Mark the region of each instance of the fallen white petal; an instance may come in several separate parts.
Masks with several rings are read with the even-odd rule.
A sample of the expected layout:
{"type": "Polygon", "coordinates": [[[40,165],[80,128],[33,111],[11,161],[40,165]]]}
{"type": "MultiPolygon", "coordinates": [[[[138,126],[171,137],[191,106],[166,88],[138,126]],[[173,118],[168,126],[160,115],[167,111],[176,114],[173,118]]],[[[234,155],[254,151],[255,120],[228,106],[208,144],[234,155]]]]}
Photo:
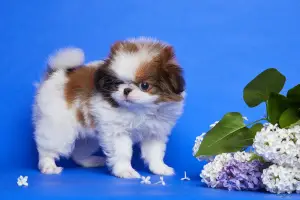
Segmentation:
{"type": "Polygon", "coordinates": [[[21,181],[17,181],[18,186],[22,186],[22,182],[21,181]]]}
{"type": "Polygon", "coordinates": [[[17,180],[18,187],[19,186],[28,186],[27,179],[28,181],[28,176],[24,176],[23,178],[23,176],[19,176],[17,180]]]}

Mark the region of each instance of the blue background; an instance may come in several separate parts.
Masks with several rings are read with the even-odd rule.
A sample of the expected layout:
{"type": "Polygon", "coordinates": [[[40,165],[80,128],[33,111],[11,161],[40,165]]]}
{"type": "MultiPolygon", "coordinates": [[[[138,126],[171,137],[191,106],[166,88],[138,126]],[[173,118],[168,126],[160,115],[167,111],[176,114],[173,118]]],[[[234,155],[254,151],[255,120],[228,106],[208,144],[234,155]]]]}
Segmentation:
{"type": "MultiPolygon", "coordinates": [[[[209,189],[201,184],[199,176],[203,163],[198,162],[191,154],[195,137],[206,131],[209,125],[230,111],[240,111],[251,120],[259,119],[264,113],[264,106],[253,109],[247,108],[242,99],[242,88],[260,72],[269,67],[277,67],[288,79],[283,92],[299,83],[300,69],[300,30],[299,26],[300,12],[300,0],[238,0],[234,1],[228,0],[153,1],[149,0],[106,1],[94,0],[87,1],[79,0],[35,0],[27,1],[10,0],[1,2],[0,23],[0,70],[0,89],[1,93],[0,104],[0,170],[0,199],[16,199],[21,198],[30,199],[63,199],[69,197],[81,199],[98,199],[106,197],[135,198],[143,196],[143,198],[164,197],[172,198],[179,197],[183,198],[210,199],[224,198],[233,199],[243,198],[247,199],[258,198],[274,199],[282,197],[265,193],[239,192],[231,192],[209,189]],[[164,40],[174,45],[178,59],[185,71],[188,95],[184,114],[174,130],[168,146],[166,162],[176,168],[177,176],[165,178],[168,186],[150,186],[140,185],[138,180],[123,180],[110,176],[105,168],[97,169],[74,168],[71,162],[62,162],[67,167],[61,175],[53,176],[42,175],[36,170],[37,154],[32,134],[31,107],[35,90],[33,83],[39,80],[45,69],[46,57],[55,49],[71,45],[82,48],[86,53],[87,61],[103,58],[108,54],[109,47],[114,41],[136,36],[149,36],[164,40]],[[16,179],[19,175],[28,175],[30,187],[26,188],[17,188],[16,179]],[[193,180],[189,182],[180,182],[184,169],[193,180]]],[[[134,165],[144,176],[149,172],[142,165],[136,153],[134,165]]],[[[159,176],[152,176],[152,180],[157,180],[159,176]]],[[[296,194],[291,198],[299,198],[296,194]]]]}

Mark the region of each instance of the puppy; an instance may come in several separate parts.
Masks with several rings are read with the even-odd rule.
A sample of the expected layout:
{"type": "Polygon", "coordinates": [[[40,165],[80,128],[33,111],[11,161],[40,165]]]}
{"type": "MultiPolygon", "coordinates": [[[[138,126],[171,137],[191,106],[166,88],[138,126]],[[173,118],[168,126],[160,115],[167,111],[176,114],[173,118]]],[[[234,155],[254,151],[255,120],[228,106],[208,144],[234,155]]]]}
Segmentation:
{"type": "Polygon", "coordinates": [[[99,61],[84,65],[84,54],[80,49],[72,48],[61,49],[48,58],[48,70],[44,79],[37,90],[34,107],[35,139],[39,155],[39,162],[38,166],[41,172],[47,174],[59,174],[63,169],[55,164],[55,160],[62,156],[68,157],[72,156],[77,163],[87,167],[100,166],[106,162],[115,176],[123,178],[139,178],[140,174],[131,167],[132,147],[135,142],[140,144],[142,157],[152,173],[162,175],[174,175],[174,170],[163,162],[168,138],[173,127],[183,111],[185,83],[181,68],[176,60],[173,48],[169,45],[159,41],[145,38],[138,38],[117,42],[113,45],[107,58],[103,61],[99,61]],[[107,159],[90,155],[100,146],[104,152],[107,159]],[[74,142],[79,139],[83,139],[78,145],[74,142]],[[89,142],[91,138],[97,139],[97,142],[89,142]]]}

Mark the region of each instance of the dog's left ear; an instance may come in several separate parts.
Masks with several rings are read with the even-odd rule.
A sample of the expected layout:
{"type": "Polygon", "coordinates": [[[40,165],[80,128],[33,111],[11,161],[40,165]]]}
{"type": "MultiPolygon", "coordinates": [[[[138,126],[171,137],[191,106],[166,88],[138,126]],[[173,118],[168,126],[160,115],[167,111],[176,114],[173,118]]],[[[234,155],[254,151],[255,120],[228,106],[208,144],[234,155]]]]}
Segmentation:
{"type": "Polygon", "coordinates": [[[163,71],[162,73],[164,80],[168,83],[169,87],[170,90],[174,93],[180,95],[185,89],[185,81],[183,77],[183,71],[181,67],[176,63],[175,58],[175,54],[173,48],[170,46],[166,46],[162,51],[160,55],[160,60],[163,71]]]}
{"type": "Polygon", "coordinates": [[[185,89],[185,81],[183,77],[183,73],[181,68],[177,65],[170,64],[166,66],[168,70],[167,71],[168,75],[169,73],[169,79],[174,93],[177,94],[181,94],[185,89]]]}

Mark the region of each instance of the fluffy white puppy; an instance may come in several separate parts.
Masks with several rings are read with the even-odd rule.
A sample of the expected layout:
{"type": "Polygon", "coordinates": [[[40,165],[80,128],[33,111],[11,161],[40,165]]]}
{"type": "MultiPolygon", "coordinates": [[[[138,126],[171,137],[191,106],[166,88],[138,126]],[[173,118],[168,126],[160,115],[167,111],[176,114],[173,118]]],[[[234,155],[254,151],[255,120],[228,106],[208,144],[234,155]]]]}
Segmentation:
{"type": "Polygon", "coordinates": [[[183,110],[185,80],[182,75],[182,69],[176,61],[173,49],[170,45],[154,40],[142,38],[136,38],[115,43],[111,48],[109,55],[106,60],[84,65],[84,54],[80,49],[72,48],[61,49],[48,58],[48,69],[44,81],[40,84],[35,98],[34,111],[35,137],[39,155],[39,168],[42,173],[51,174],[61,173],[62,169],[56,165],[55,160],[62,156],[68,157],[72,156],[76,162],[87,167],[103,165],[105,161],[115,176],[125,178],[139,178],[140,174],[131,167],[132,146],[135,142],[140,144],[142,157],[152,173],[162,175],[174,175],[174,170],[163,162],[164,158],[168,136],[183,110]],[[90,155],[100,146],[106,155],[106,159],[90,155]],[[75,141],[80,138],[97,138],[96,144],[87,139],[82,141],[75,145],[75,141]]]}

